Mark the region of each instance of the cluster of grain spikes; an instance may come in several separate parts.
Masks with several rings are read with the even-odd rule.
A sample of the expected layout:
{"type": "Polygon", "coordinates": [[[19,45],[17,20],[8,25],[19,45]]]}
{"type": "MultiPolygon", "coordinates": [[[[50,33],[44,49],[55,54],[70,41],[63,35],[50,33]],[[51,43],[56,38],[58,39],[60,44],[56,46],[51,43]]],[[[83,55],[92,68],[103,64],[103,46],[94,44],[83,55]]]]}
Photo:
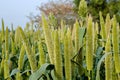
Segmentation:
{"type": "Polygon", "coordinates": [[[9,30],[7,26],[5,30],[4,29],[4,23],[2,19],[2,29],[0,33],[0,45],[1,43],[0,52],[1,56],[0,57],[1,62],[0,65],[0,80],[2,75],[4,79],[8,80],[12,79],[21,80],[26,79],[30,79],[29,76],[36,74],[35,79],[31,79],[33,80],[37,80],[36,76],[40,79],[45,78],[48,80],[52,78],[55,80],[99,80],[103,78],[103,79],[108,80],[120,80],[120,57],[119,59],[120,55],[119,56],[120,50],[120,34],[119,23],[117,23],[115,15],[111,20],[109,15],[108,13],[104,22],[104,20],[102,16],[102,13],[100,13],[100,26],[98,22],[94,23],[91,16],[90,15],[86,17],[87,21],[84,23],[78,21],[77,19],[73,27],[74,28],[69,27],[64,24],[64,21],[61,20],[61,27],[57,29],[51,28],[44,16],[42,16],[42,29],[37,31],[32,29],[24,30],[20,27],[18,27],[15,31],[15,33],[9,30]],[[51,71],[47,68],[43,67],[47,62],[47,65],[54,65],[54,67],[51,71]],[[102,73],[104,76],[101,77],[101,73],[103,70],[106,74],[102,73]],[[99,26],[101,29],[101,31],[98,30],[99,26]],[[38,76],[42,73],[42,77],[38,76]],[[98,44],[102,42],[104,44],[98,44]],[[99,36],[102,37],[102,38],[97,37],[99,36]],[[11,60],[14,58],[16,60],[11,60]],[[102,63],[106,65],[101,65],[102,63]],[[13,34],[8,34],[11,33],[13,34]],[[101,54],[104,53],[106,54],[101,54]],[[12,59],[11,57],[12,54],[12,59]]]}

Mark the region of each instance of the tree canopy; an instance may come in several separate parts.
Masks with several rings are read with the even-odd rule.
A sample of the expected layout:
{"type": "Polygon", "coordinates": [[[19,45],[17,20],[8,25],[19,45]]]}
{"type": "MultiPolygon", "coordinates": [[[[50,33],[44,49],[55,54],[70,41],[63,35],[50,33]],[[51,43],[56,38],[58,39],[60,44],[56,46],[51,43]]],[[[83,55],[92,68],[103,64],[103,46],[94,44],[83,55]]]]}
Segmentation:
{"type": "MultiPolygon", "coordinates": [[[[67,23],[65,24],[73,24],[76,18],[77,13],[76,15],[73,10],[73,5],[72,1],[68,0],[59,0],[61,1],[58,0],[54,1],[52,0],[39,6],[38,9],[40,12],[40,13],[44,13],[46,18],[47,18],[48,21],[50,25],[55,26],[59,26],[61,21],[59,20],[63,20],[67,23]]],[[[41,23],[41,14],[38,15],[34,17],[34,22],[39,23],[41,23]]]]}
{"type": "MultiPolygon", "coordinates": [[[[115,14],[117,17],[117,19],[120,23],[120,0],[86,0],[87,4],[87,13],[91,14],[94,18],[95,20],[99,18],[99,12],[101,11],[103,15],[104,18],[107,14],[108,13],[109,13],[111,17],[115,14]]],[[[74,10],[76,12],[80,11],[79,10],[80,2],[82,0],[73,0],[74,5],[75,3],[74,10]]]]}

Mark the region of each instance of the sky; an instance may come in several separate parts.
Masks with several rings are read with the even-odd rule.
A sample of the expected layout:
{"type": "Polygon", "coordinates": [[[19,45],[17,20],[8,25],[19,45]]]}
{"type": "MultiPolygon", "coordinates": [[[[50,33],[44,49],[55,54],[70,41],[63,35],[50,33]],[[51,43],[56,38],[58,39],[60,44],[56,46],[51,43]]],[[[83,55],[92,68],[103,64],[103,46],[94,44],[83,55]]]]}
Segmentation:
{"type": "Polygon", "coordinates": [[[6,27],[7,25],[10,29],[11,28],[11,24],[13,24],[14,28],[15,29],[18,25],[22,26],[23,29],[25,25],[29,20],[26,16],[29,16],[31,12],[32,13],[35,14],[33,15],[40,14],[39,11],[38,9],[37,11],[37,6],[39,6],[44,3],[48,1],[49,0],[0,0],[0,30],[1,28],[1,19],[3,19],[6,27]]]}

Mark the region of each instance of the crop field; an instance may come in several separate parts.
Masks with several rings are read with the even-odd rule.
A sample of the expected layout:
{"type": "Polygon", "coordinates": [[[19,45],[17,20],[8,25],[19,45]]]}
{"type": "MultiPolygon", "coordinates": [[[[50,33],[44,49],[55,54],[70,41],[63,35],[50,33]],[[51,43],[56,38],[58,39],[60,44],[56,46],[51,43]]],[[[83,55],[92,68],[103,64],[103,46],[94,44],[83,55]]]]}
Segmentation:
{"type": "Polygon", "coordinates": [[[120,27],[115,15],[111,18],[110,18],[109,14],[107,14],[105,21],[103,17],[101,12],[99,16],[100,21],[99,23],[93,20],[91,15],[87,16],[85,20],[86,21],[80,21],[76,20],[72,27],[69,27],[66,23],[65,25],[65,21],[61,20],[61,24],[59,27],[55,27],[49,26],[49,23],[43,14],[42,17],[42,25],[41,29],[36,29],[31,28],[31,25],[27,24],[26,23],[26,28],[22,29],[19,25],[16,30],[5,28],[3,19],[2,24],[0,30],[0,80],[120,80],[120,27]]]}

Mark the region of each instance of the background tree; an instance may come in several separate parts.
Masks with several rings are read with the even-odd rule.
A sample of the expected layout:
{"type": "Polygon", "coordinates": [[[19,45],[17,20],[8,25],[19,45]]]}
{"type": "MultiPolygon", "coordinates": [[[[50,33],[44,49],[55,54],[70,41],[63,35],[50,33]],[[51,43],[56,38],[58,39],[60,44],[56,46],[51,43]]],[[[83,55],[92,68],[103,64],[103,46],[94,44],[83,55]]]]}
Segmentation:
{"type": "MultiPolygon", "coordinates": [[[[67,23],[65,24],[72,25],[73,24],[77,16],[77,15],[78,14],[74,13],[73,8],[73,4],[72,0],[50,0],[52,1],[47,1],[49,2],[45,3],[38,7],[38,11],[39,9],[40,13],[44,13],[46,18],[47,18],[50,25],[55,26],[59,26],[60,25],[60,21],[63,20],[67,23]]],[[[29,17],[31,21],[34,21],[36,23],[41,23],[41,15],[40,14],[36,16],[31,16],[30,14],[30,17],[29,17]]]]}
{"type": "MultiPolygon", "coordinates": [[[[112,16],[115,14],[117,17],[117,19],[120,23],[120,0],[86,0],[88,8],[87,7],[87,12],[91,14],[94,18],[94,20],[98,20],[99,16],[99,12],[100,10],[103,14],[103,17],[105,17],[107,13],[109,13],[111,17],[112,16]]],[[[74,5],[74,10],[77,14],[79,10],[80,2],[82,0],[73,0],[73,2],[75,6],[74,5]]]]}

